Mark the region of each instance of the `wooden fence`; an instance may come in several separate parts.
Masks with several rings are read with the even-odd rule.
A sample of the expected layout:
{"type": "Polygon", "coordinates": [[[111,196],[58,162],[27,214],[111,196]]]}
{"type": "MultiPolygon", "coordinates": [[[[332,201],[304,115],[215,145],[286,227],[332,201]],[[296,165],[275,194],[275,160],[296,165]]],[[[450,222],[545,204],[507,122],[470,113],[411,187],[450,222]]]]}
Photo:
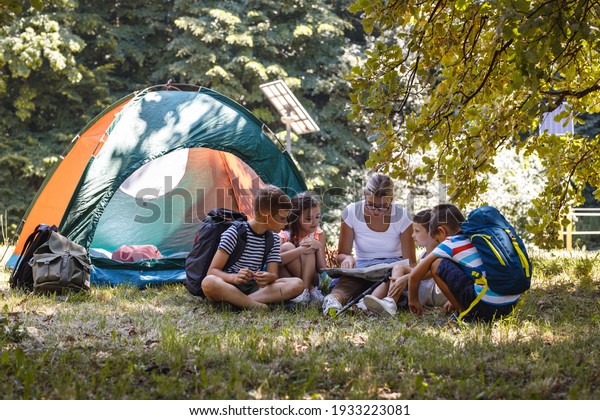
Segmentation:
{"type": "Polygon", "coordinates": [[[600,208],[578,208],[576,209],[572,209],[570,216],[571,222],[561,234],[561,239],[565,239],[565,245],[567,250],[570,251],[573,249],[573,235],[599,235],[600,231],[577,231],[573,229],[574,223],[574,218],[585,217],[593,217],[600,216],[600,208]]]}

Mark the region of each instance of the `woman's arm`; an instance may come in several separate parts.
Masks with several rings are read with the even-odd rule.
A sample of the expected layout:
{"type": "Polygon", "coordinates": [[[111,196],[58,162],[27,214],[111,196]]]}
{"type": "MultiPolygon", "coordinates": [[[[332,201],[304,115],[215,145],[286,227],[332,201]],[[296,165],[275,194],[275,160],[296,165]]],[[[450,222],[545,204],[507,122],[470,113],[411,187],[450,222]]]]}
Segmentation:
{"type": "Polygon", "coordinates": [[[354,238],[354,233],[353,229],[348,226],[344,221],[341,222],[340,235],[338,245],[338,251],[337,260],[342,268],[355,268],[356,262],[352,254],[352,250],[354,238]]]}
{"type": "Polygon", "coordinates": [[[402,259],[408,259],[410,267],[416,266],[416,252],[415,243],[413,237],[413,229],[412,224],[400,234],[400,238],[402,253],[402,259]]]}

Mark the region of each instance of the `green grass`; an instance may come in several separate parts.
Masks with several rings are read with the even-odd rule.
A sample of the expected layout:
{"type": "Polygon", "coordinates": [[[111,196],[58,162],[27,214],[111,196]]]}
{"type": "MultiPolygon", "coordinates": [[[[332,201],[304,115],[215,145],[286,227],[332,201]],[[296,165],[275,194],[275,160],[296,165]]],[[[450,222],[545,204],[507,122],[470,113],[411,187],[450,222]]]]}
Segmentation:
{"type": "Polygon", "coordinates": [[[429,309],[421,319],[404,312],[390,319],[347,313],[336,319],[326,320],[315,307],[291,313],[279,308],[269,312],[236,312],[216,307],[191,296],[181,285],[141,290],[133,288],[94,288],[89,294],[58,297],[26,295],[9,289],[5,272],[0,285],[0,377],[0,395],[6,399],[444,399],[600,399],[600,257],[593,253],[538,253],[533,256],[536,272],[531,292],[517,316],[492,325],[466,324],[459,328],[435,326],[447,318],[440,309],[429,309]]]}

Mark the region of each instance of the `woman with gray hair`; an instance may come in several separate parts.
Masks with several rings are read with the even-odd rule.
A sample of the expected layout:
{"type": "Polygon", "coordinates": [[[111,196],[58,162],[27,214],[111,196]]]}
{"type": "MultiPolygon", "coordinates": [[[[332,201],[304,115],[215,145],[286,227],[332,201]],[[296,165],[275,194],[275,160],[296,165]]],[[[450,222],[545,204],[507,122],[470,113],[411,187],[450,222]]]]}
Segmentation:
{"type": "MultiPolygon", "coordinates": [[[[406,258],[411,266],[416,265],[416,253],[411,220],[406,209],[394,202],[394,187],[392,179],[387,175],[376,173],[371,176],[364,190],[364,200],[350,204],[343,210],[339,240],[337,261],[342,268],[362,268],[377,264],[399,262],[406,258]],[[356,257],[352,254],[354,249],[356,257]]],[[[373,284],[369,281],[356,278],[342,277],[335,285],[330,294],[325,297],[323,304],[323,312],[326,316],[332,309],[338,311],[349,301],[366,290],[373,284]]]]}

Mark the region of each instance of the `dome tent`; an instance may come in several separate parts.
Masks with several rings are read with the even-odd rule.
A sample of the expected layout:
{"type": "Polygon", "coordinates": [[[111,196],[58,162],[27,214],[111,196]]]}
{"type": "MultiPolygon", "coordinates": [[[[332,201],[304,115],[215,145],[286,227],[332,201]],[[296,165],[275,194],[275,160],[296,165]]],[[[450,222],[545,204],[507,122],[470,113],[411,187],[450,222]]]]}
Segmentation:
{"type": "Polygon", "coordinates": [[[39,223],[57,224],[61,233],[89,250],[92,260],[92,284],[132,284],[142,286],[185,280],[184,264],[200,222],[208,211],[216,206],[230,208],[253,216],[252,206],[254,194],[265,184],[275,184],[291,196],[306,189],[303,179],[291,158],[266,136],[264,124],[238,103],[210,89],[187,85],[160,85],[131,94],[110,106],[92,121],[74,138],[67,153],[48,176],[33,201],[23,221],[19,239],[8,265],[14,265],[26,239],[39,223]],[[109,255],[123,245],[155,245],[163,258],[124,262],[112,260],[109,255]]]}

